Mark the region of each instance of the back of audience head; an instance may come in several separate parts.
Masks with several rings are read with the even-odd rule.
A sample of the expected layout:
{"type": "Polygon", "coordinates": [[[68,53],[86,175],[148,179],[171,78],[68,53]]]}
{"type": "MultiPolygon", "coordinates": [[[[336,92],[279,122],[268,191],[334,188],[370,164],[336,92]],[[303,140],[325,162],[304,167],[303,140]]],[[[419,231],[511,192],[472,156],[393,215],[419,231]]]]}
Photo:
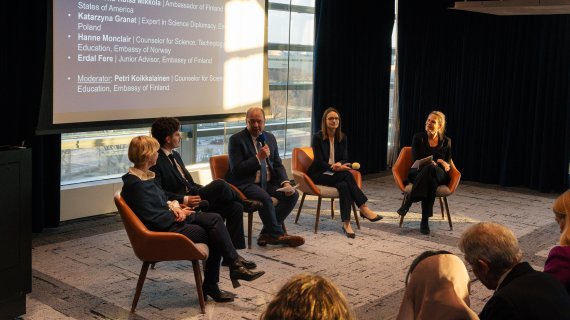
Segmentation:
{"type": "Polygon", "coordinates": [[[137,136],[132,139],[129,145],[128,150],[128,157],[131,162],[136,166],[140,166],[146,162],[157,152],[160,147],[158,141],[152,137],[146,136],[137,136]]]}
{"type": "Polygon", "coordinates": [[[333,282],[326,278],[318,275],[303,273],[295,276],[288,280],[278,292],[274,298],[268,305],[261,317],[262,320],[350,320],[355,319],[345,297],[341,291],[337,288],[333,282]]]}
{"type": "Polygon", "coordinates": [[[555,215],[555,221],[559,224],[561,236],[560,237],[560,246],[570,246],[570,220],[569,216],[570,212],[570,188],[556,199],[553,205],[553,211],[555,215]]]}
{"type": "Polygon", "coordinates": [[[417,256],[411,264],[406,277],[406,290],[397,316],[397,320],[420,319],[478,319],[476,313],[470,309],[469,290],[470,277],[464,263],[459,257],[445,250],[426,251],[417,256]]]}
{"type": "Polygon", "coordinates": [[[502,275],[521,261],[522,253],[515,235],[510,229],[500,224],[492,222],[482,222],[474,225],[467,229],[462,235],[459,244],[459,248],[465,255],[465,259],[472,267],[473,271],[479,280],[490,290],[495,290],[502,275]]]}

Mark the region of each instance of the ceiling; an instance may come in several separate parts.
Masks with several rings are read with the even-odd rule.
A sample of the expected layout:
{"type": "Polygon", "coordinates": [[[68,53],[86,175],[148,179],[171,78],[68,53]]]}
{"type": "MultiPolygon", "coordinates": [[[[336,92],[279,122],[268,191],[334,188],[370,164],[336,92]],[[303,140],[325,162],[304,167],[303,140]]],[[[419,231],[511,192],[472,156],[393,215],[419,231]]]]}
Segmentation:
{"type": "Polygon", "coordinates": [[[570,14],[570,0],[505,0],[501,1],[456,1],[454,5],[451,9],[475,12],[497,15],[541,15],[564,14],[570,14]]]}

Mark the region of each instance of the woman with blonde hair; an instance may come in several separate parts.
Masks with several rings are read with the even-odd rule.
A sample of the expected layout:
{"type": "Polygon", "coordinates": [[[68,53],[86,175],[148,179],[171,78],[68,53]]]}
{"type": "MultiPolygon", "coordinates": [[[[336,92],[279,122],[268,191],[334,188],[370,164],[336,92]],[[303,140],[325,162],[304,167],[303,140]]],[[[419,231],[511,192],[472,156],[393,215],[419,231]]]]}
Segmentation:
{"type": "Polygon", "coordinates": [[[431,155],[432,159],[430,163],[419,168],[410,168],[408,175],[408,181],[412,182],[413,186],[410,194],[406,196],[404,204],[397,211],[399,215],[405,216],[414,202],[421,201],[422,217],[420,225],[420,233],[425,234],[430,234],[429,223],[429,219],[433,214],[433,207],[436,196],[436,192],[438,185],[448,184],[450,178],[449,171],[451,168],[451,139],[445,135],[446,121],[445,115],[439,111],[432,111],[428,116],[425,123],[424,131],[414,134],[412,141],[412,157],[414,161],[430,157],[431,155]]]}
{"type": "Polygon", "coordinates": [[[260,319],[263,320],[351,320],[355,319],[344,295],[330,280],[322,276],[305,273],[293,277],[282,287],[274,298],[269,304],[260,319]]]}
{"type": "Polygon", "coordinates": [[[570,212],[570,188],[556,199],[553,205],[553,211],[555,215],[555,220],[558,224],[560,228],[560,245],[552,248],[545,263],[544,272],[551,274],[561,281],[570,294],[570,220],[569,216],[570,212]]]}
{"type": "Polygon", "coordinates": [[[252,281],[263,275],[264,271],[252,271],[247,269],[238,258],[237,254],[221,216],[215,213],[195,211],[185,206],[179,204],[176,200],[168,201],[164,192],[156,181],[154,172],[148,169],[156,164],[160,146],[157,140],[148,136],[138,136],[131,140],[128,150],[128,158],[134,165],[122,178],[124,184],[121,191],[121,195],[140,220],[149,230],[159,232],[163,231],[174,232],[182,234],[194,242],[207,244],[209,248],[209,256],[205,263],[203,284],[202,288],[206,301],[209,296],[217,302],[234,302],[235,294],[220,289],[218,285],[221,258],[229,262],[229,276],[235,289],[239,284],[239,280],[252,281]]]}

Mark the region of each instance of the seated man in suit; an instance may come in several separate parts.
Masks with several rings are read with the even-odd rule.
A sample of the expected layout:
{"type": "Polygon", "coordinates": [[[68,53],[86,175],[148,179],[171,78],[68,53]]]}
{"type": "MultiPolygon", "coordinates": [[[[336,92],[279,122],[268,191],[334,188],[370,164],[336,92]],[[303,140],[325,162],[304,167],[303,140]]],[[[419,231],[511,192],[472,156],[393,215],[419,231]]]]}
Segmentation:
{"type": "Polygon", "coordinates": [[[279,155],[276,139],[274,135],[264,131],[265,125],[265,115],[262,108],[254,107],[249,109],[246,114],[246,128],[230,137],[228,149],[230,165],[230,169],[226,178],[231,183],[235,185],[244,193],[247,198],[261,201],[263,206],[259,213],[264,226],[258,239],[258,245],[263,246],[270,244],[283,244],[295,247],[304,244],[304,238],[286,234],[281,226],[283,222],[293,209],[298,199],[298,193],[291,186],[279,155]],[[277,206],[273,205],[271,197],[278,198],[277,206]],[[288,187],[286,191],[277,191],[278,188],[288,187]]]}
{"type": "Polygon", "coordinates": [[[489,222],[483,222],[474,225],[465,231],[461,237],[458,248],[465,254],[465,259],[472,267],[473,272],[487,289],[496,290],[479,315],[481,320],[492,319],[507,319],[511,320],[522,319],[570,319],[570,297],[560,282],[552,275],[534,270],[527,262],[521,262],[522,255],[517,239],[511,230],[500,224],[489,222]]]}
{"type": "MultiPolygon", "coordinates": [[[[195,183],[185,166],[179,153],[175,149],[181,146],[180,123],[177,118],[163,117],[154,121],[151,130],[151,134],[160,144],[156,165],[150,168],[156,175],[155,179],[162,188],[167,196],[168,200],[175,200],[192,208],[196,208],[206,204],[203,200],[207,201],[207,211],[220,214],[226,221],[226,225],[235,249],[245,249],[245,240],[243,226],[243,216],[244,206],[257,211],[261,206],[260,202],[247,200],[243,202],[229,184],[223,180],[215,180],[205,186],[195,183]]],[[[240,256],[245,267],[255,268],[255,263],[246,260],[240,256]]]]}

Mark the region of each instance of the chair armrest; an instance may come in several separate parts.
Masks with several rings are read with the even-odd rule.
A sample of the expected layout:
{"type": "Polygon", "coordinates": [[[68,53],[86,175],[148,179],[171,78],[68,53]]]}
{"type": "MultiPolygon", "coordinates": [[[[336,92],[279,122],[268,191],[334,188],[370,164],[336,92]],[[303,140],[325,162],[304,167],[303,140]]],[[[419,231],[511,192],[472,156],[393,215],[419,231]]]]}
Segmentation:
{"type": "Polygon", "coordinates": [[[350,169],[349,171],[353,176],[359,188],[362,189],[362,177],[360,171],[354,170],[355,169],[350,169]]]}
{"type": "Polygon", "coordinates": [[[451,193],[454,193],[459,183],[461,176],[461,174],[455,166],[452,160],[451,162],[451,167],[449,173],[450,177],[450,181],[448,184],[448,189],[449,187],[451,193]]]}
{"type": "Polygon", "coordinates": [[[310,177],[305,173],[301,171],[297,170],[292,170],[292,172],[294,179],[299,187],[297,188],[300,190],[304,193],[306,193],[314,195],[320,195],[320,189],[316,187],[316,186],[310,177]]]}
{"type": "Polygon", "coordinates": [[[162,261],[185,260],[205,260],[208,256],[208,252],[202,252],[192,241],[182,234],[171,232],[158,232],[146,230],[144,233],[143,237],[138,239],[140,242],[135,245],[133,243],[133,248],[138,258],[144,261],[162,261]]]}

